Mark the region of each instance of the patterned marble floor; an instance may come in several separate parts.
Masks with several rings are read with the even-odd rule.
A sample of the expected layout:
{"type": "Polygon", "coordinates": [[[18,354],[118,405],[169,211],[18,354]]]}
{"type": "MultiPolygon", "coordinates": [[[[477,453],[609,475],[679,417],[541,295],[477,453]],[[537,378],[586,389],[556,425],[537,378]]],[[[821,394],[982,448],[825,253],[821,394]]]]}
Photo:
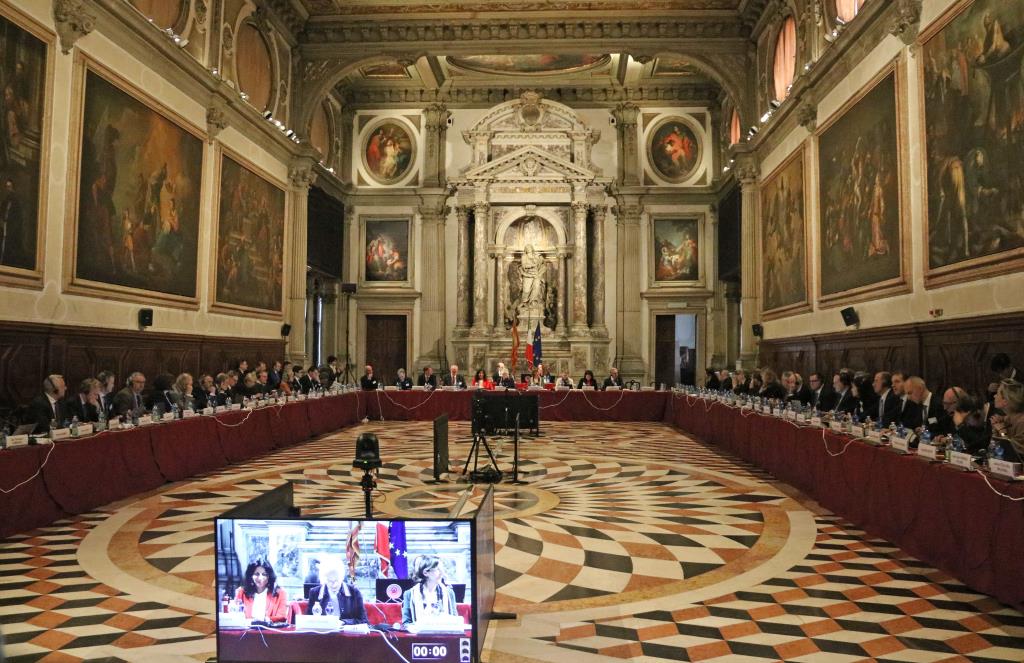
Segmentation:
{"type": "MultiPolygon", "coordinates": [[[[1024,616],[907,556],[884,541],[873,540],[755,468],[659,424],[546,424],[544,437],[523,444],[521,468],[528,485],[497,487],[497,610],[517,612],[517,621],[492,623],[485,659],[494,663],[636,661],[1024,661],[1024,616]]],[[[350,516],[362,512],[359,478],[342,459],[351,458],[357,433],[369,429],[380,435],[384,460],[375,507],[382,514],[436,515],[446,513],[466,488],[456,483],[430,485],[430,424],[374,422],[22,535],[0,544],[0,622],[9,661],[170,661],[205,660],[213,655],[213,518],[224,510],[290,478],[304,514],[350,516]]],[[[452,467],[459,467],[469,449],[467,424],[452,424],[452,467]]],[[[503,463],[510,456],[510,445],[497,441],[496,450],[503,463]]]]}

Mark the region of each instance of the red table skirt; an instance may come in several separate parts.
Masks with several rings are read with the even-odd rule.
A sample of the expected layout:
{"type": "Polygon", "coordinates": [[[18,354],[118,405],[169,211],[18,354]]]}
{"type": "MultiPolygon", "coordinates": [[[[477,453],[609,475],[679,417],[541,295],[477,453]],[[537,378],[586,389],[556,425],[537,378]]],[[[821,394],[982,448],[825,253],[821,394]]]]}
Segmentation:
{"type": "Polygon", "coordinates": [[[167,481],[179,481],[269,452],[351,424],[358,420],[356,395],[348,394],[247,411],[236,411],[119,431],[109,431],[80,439],[0,451],[0,539],[50,523],[64,516],[88,512],[106,504],[157,488],[167,481]]]}
{"type": "MultiPolygon", "coordinates": [[[[539,395],[541,427],[545,421],[663,421],[669,392],[587,392],[575,390],[561,392],[544,390],[524,392],[539,395]]],[[[471,420],[471,405],[473,390],[455,391],[367,391],[358,393],[360,415],[372,419],[429,421],[444,413],[448,414],[450,420],[471,420]]]]}
{"type": "Polygon", "coordinates": [[[817,500],[822,505],[874,535],[892,542],[913,556],[947,572],[974,589],[1024,610],[1024,563],[1020,560],[1024,545],[1024,501],[1012,501],[993,492],[1018,498],[1024,497],[1024,484],[988,478],[977,472],[964,472],[911,455],[903,455],[822,429],[800,426],[783,420],[689,397],[673,397],[666,410],[666,421],[695,436],[722,447],[763,468],[817,500]]]}

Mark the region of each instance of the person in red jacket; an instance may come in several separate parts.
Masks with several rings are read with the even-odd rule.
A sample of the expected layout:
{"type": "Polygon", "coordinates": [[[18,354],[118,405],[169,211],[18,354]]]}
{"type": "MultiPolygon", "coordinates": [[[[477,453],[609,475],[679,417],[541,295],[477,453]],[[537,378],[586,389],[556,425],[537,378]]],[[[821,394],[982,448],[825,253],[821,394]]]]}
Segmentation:
{"type": "Polygon", "coordinates": [[[288,622],[290,617],[287,597],[284,589],[277,586],[276,581],[276,575],[270,563],[262,560],[254,560],[247,566],[242,587],[238,588],[235,599],[243,602],[245,617],[255,621],[278,622],[288,622]]]}

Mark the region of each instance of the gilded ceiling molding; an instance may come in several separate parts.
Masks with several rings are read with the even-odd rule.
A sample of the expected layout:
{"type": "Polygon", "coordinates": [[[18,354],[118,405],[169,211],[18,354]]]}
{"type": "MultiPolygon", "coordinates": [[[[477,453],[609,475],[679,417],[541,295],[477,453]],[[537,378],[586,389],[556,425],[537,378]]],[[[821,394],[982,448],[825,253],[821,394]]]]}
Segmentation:
{"type": "Polygon", "coordinates": [[[613,104],[629,100],[645,102],[666,102],[711,103],[718,96],[720,88],[714,85],[695,85],[691,86],[660,87],[644,86],[639,88],[601,87],[571,87],[563,86],[547,88],[529,87],[509,87],[505,88],[483,87],[449,88],[438,90],[418,88],[338,88],[349,102],[358,106],[381,104],[419,104],[440,103],[454,105],[491,105],[516,99],[527,89],[537,89],[544,97],[560,103],[576,103],[613,104]]]}
{"type": "Polygon", "coordinates": [[[82,0],[54,0],[53,7],[53,15],[58,35],[60,40],[62,53],[69,54],[77,40],[89,34],[95,29],[96,15],[86,8],[87,3],[82,0]]]}

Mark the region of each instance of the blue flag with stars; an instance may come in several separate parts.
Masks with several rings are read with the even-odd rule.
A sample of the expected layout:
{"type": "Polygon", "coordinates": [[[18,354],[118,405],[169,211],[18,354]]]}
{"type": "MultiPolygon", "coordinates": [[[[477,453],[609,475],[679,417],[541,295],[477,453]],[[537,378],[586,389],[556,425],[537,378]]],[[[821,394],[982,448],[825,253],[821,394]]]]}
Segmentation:
{"type": "Polygon", "coordinates": [[[395,578],[400,579],[408,578],[408,563],[406,537],[406,529],[404,521],[392,521],[389,526],[390,551],[391,555],[392,570],[395,578]]]}
{"type": "Polygon", "coordinates": [[[532,348],[533,350],[533,362],[534,366],[538,365],[542,363],[542,352],[541,329],[539,321],[534,332],[532,348]]]}

